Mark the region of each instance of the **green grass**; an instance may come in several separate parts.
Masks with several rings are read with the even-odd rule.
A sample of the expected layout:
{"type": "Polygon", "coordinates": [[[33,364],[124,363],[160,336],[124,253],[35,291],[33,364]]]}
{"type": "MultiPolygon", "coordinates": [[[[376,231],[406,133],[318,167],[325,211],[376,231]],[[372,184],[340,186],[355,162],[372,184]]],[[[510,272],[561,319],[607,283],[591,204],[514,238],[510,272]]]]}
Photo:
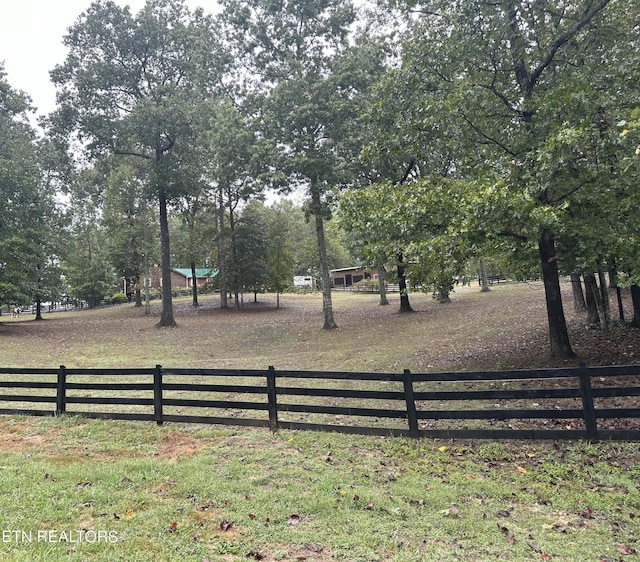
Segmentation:
{"type": "Polygon", "coordinates": [[[261,430],[202,429],[64,418],[30,419],[11,417],[0,420],[3,441],[14,443],[2,453],[0,465],[0,528],[30,532],[34,542],[7,540],[0,544],[4,559],[17,561],[96,560],[314,560],[381,561],[466,560],[597,560],[601,554],[617,559],[617,548],[634,548],[640,531],[639,460],[636,444],[471,443],[461,444],[298,432],[271,433],[261,430]],[[81,530],[110,532],[116,542],[37,542],[38,531],[66,531],[69,539],[81,530]]]}
{"type": "MultiPolygon", "coordinates": [[[[327,562],[331,560],[415,562],[431,561],[548,560],[568,562],[628,558],[625,552],[640,548],[640,448],[637,443],[452,442],[282,431],[273,435],[268,430],[87,420],[79,417],[39,418],[5,416],[0,417],[0,532],[0,560],[21,562],[46,561],[241,561],[246,560],[327,562]],[[94,541],[70,542],[82,535],[94,541]]],[[[255,306],[242,313],[219,311],[211,300],[194,312],[185,300],[176,302],[177,329],[155,330],[156,318],[128,305],[95,311],[53,314],[40,324],[23,319],[0,324],[0,346],[3,366],[138,367],[264,368],[401,372],[406,367],[415,372],[505,366],[525,354],[539,360],[545,353],[544,293],[538,285],[508,285],[484,294],[468,289],[457,293],[451,307],[437,305],[426,295],[411,296],[417,314],[399,315],[395,304],[380,308],[374,295],[335,295],[338,331],[323,332],[319,297],[286,295],[283,310],[255,306]]]]}
{"type": "Polygon", "coordinates": [[[514,331],[514,324],[523,330],[519,337],[531,339],[545,333],[544,293],[541,285],[501,285],[490,293],[481,293],[473,288],[462,288],[448,305],[438,305],[428,294],[411,294],[415,314],[398,314],[398,296],[392,294],[390,306],[380,307],[376,295],[338,293],[334,295],[334,307],[338,330],[322,331],[322,301],[319,295],[283,295],[281,309],[275,309],[273,295],[260,295],[260,305],[247,304],[247,311],[220,311],[216,297],[206,296],[201,299],[203,307],[194,311],[188,299],[175,299],[176,329],[155,329],[159,313],[159,304],[155,303],[151,315],[145,317],[143,309],[125,305],[92,311],[60,312],[45,315],[45,321],[37,323],[26,317],[16,320],[5,318],[6,325],[0,324],[0,343],[3,366],[125,367],[152,367],[158,363],[170,367],[266,368],[270,365],[283,369],[372,371],[402,372],[405,367],[417,372],[454,366],[470,361],[486,361],[495,366],[500,359],[493,348],[496,341],[504,342],[504,330],[514,331]]]}

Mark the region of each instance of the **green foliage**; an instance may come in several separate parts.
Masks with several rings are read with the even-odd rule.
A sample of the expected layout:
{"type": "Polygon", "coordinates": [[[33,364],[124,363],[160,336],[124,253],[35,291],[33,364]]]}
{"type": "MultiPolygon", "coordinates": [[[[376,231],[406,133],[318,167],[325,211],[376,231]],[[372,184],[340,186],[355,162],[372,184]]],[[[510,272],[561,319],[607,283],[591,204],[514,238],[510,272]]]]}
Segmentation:
{"type": "Polygon", "coordinates": [[[389,182],[376,184],[346,193],[341,197],[339,217],[341,225],[347,230],[354,244],[359,245],[362,258],[367,265],[374,266],[394,260],[397,254],[403,253],[412,285],[434,292],[434,296],[446,303],[455,278],[463,275],[466,263],[473,255],[473,247],[470,235],[469,199],[474,187],[464,182],[432,177],[409,183],[395,184],[389,182]]]}
{"type": "MultiPolygon", "coordinates": [[[[98,305],[105,296],[111,294],[117,285],[117,277],[110,261],[105,229],[100,226],[98,219],[98,210],[86,200],[78,202],[78,206],[74,209],[75,219],[69,230],[68,236],[69,240],[67,254],[63,263],[63,267],[68,288],[68,294],[74,298],[85,301],[91,306],[98,305]]],[[[88,172],[79,177],[81,182],[91,182],[94,176],[88,172]]]]}
{"type": "Polygon", "coordinates": [[[266,261],[269,287],[275,292],[280,293],[292,288],[293,278],[295,274],[294,263],[294,252],[295,242],[292,235],[293,231],[291,218],[283,206],[274,206],[265,208],[265,216],[267,223],[267,246],[266,261]]]}
{"type": "Polygon", "coordinates": [[[51,119],[52,131],[70,144],[79,136],[88,155],[115,154],[137,157],[147,164],[146,185],[158,202],[163,280],[163,309],[159,326],[175,326],[172,307],[170,273],[170,242],[167,211],[168,202],[176,197],[197,191],[202,177],[201,154],[202,131],[206,105],[220,82],[222,60],[212,18],[206,17],[201,9],[191,12],[182,0],[149,0],[136,16],[112,2],[94,2],[69,30],[64,41],[70,52],[65,61],[53,70],[52,79],[59,88],[59,108],[51,119]]]}
{"type": "Polygon", "coordinates": [[[121,292],[119,293],[115,293],[111,298],[111,304],[120,304],[129,303],[127,295],[121,292]]]}
{"type": "Polygon", "coordinates": [[[239,219],[235,235],[236,239],[236,250],[233,275],[236,290],[243,292],[248,291],[256,293],[262,291],[267,284],[269,277],[267,262],[267,227],[264,215],[264,209],[261,203],[254,202],[245,207],[239,219]]]}
{"type": "Polygon", "coordinates": [[[110,263],[119,277],[125,277],[135,284],[139,282],[152,265],[158,262],[159,254],[157,235],[158,226],[149,199],[145,165],[140,160],[129,157],[110,157],[101,162],[105,177],[104,182],[100,181],[99,187],[101,194],[103,212],[100,218],[105,230],[106,243],[110,263]]]}
{"type": "Polygon", "coordinates": [[[0,231],[0,304],[30,304],[39,299],[56,298],[61,294],[61,279],[58,260],[62,252],[61,218],[54,199],[54,185],[49,181],[46,152],[51,146],[36,141],[35,132],[27,122],[28,100],[25,95],[12,89],[6,80],[4,69],[0,64],[0,135],[3,140],[0,146],[0,231]]]}

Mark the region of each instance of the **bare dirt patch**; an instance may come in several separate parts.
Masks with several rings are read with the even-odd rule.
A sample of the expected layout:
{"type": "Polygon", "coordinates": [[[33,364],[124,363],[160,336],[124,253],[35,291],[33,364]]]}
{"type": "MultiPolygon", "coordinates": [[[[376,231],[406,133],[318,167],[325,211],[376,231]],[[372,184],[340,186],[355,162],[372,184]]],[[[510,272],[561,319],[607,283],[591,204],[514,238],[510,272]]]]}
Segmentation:
{"type": "Polygon", "coordinates": [[[190,432],[181,432],[173,431],[161,440],[158,446],[157,458],[168,460],[175,462],[182,458],[194,456],[208,445],[205,440],[195,438],[190,432]]]}

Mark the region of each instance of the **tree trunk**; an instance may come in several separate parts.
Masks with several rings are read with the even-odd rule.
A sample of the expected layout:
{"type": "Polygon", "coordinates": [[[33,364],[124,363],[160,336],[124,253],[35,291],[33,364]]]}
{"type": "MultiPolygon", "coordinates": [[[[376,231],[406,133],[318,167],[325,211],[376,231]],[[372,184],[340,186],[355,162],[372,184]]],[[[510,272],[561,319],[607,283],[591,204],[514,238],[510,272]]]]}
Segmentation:
{"type": "Polygon", "coordinates": [[[42,313],[42,305],[41,298],[37,296],[36,301],[36,313],[35,320],[39,321],[43,320],[42,313]]]}
{"type": "Polygon", "coordinates": [[[596,279],[594,274],[584,274],[585,293],[585,297],[587,312],[587,322],[590,324],[596,324],[600,323],[600,316],[598,310],[597,298],[598,292],[596,279]]]}
{"type": "Polygon", "coordinates": [[[147,275],[145,278],[145,315],[149,315],[151,313],[150,296],[150,279],[147,275]]]}
{"type": "Polygon", "coordinates": [[[632,327],[640,328],[640,286],[636,285],[631,285],[630,289],[633,307],[633,319],[631,323],[632,327]]]}
{"type": "Polygon", "coordinates": [[[616,295],[618,307],[619,320],[620,324],[624,324],[625,320],[624,308],[623,306],[622,291],[620,286],[616,284],[615,291],[616,289],[616,295]]]}
{"type": "Polygon", "coordinates": [[[386,271],[383,265],[378,267],[379,292],[380,294],[380,305],[388,305],[389,303],[386,292],[386,283],[385,285],[386,277],[386,271]]]}
{"type": "Polygon", "coordinates": [[[404,257],[401,252],[398,256],[397,272],[399,281],[400,303],[400,307],[399,312],[403,313],[406,312],[414,312],[410,304],[409,299],[407,286],[405,272],[404,257]]]}
{"type": "Polygon", "coordinates": [[[223,310],[228,308],[227,290],[226,254],[225,240],[224,235],[224,205],[223,190],[220,188],[219,195],[219,221],[218,260],[218,278],[220,294],[220,306],[223,310]]]}
{"type": "Polygon", "coordinates": [[[199,307],[198,298],[198,288],[197,281],[196,264],[192,260],[191,264],[192,286],[192,297],[193,295],[192,304],[193,307],[199,307]]]}
{"type": "Polygon", "coordinates": [[[545,230],[539,241],[539,247],[546,302],[549,330],[551,358],[566,359],[574,358],[575,354],[572,349],[568,333],[562,302],[558,267],[555,249],[555,241],[551,232],[545,230]]]}
{"type": "Polygon", "coordinates": [[[574,303],[574,312],[582,312],[586,310],[586,306],[584,294],[582,287],[581,279],[579,274],[571,274],[571,281],[574,303]]]}
{"type": "Polygon", "coordinates": [[[167,209],[167,198],[165,189],[161,187],[158,189],[159,199],[160,229],[162,264],[162,312],[160,321],[156,325],[156,327],[174,327],[177,325],[173,316],[172,297],[171,270],[170,265],[170,242],[167,209]]]}
{"type": "Polygon", "coordinates": [[[324,228],[324,221],[318,209],[315,215],[315,222],[317,239],[320,261],[322,285],[324,324],[323,328],[324,330],[337,328],[334,318],[332,306],[331,287],[331,283],[324,228]]]}
{"type": "Polygon", "coordinates": [[[598,276],[600,284],[600,292],[603,312],[604,324],[606,330],[611,322],[611,313],[609,295],[608,287],[604,272],[599,269],[598,276]]]}
{"type": "Polygon", "coordinates": [[[235,300],[235,304],[237,311],[242,308],[239,297],[240,290],[239,285],[239,273],[237,245],[235,227],[235,219],[233,207],[230,200],[229,202],[229,222],[231,237],[231,252],[233,272],[233,280],[232,287],[235,300]]]}
{"type": "Polygon", "coordinates": [[[480,262],[480,278],[481,292],[487,292],[490,290],[488,280],[485,261],[481,259],[480,262]]]}
{"type": "Polygon", "coordinates": [[[440,289],[438,292],[438,302],[441,304],[446,304],[451,302],[450,296],[450,292],[445,289],[440,289]]]}
{"type": "Polygon", "coordinates": [[[135,307],[142,307],[142,293],[140,287],[136,287],[135,292],[135,307]]]}

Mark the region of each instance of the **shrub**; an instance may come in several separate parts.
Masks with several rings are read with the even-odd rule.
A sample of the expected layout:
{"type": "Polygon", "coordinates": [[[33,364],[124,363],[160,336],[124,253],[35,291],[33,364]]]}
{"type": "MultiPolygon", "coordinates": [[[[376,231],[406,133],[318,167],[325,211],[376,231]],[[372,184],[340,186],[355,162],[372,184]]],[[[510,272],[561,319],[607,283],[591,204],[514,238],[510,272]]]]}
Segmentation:
{"type": "Polygon", "coordinates": [[[129,302],[127,297],[124,293],[120,292],[115,294],[111,297],[111,304],[121,304],[129,302]]]}

